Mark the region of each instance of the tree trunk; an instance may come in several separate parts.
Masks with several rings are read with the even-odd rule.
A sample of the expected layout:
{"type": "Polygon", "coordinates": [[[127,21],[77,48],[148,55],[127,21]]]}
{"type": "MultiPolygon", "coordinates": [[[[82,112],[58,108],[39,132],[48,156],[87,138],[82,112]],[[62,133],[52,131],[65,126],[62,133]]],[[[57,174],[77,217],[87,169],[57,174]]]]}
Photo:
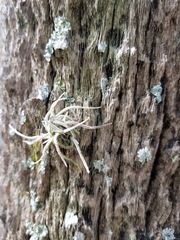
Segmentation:
{"type": "Polygon", "coordinates": [[[179,128],[180,51],[180,2],[176,0],[55,0],[48,1],[28,0],[1,0],[0,6],[1,12],[0,22],[2,27],[0,39],[1,49],[0,64],[1,86],[1,137],[0,204],[1,213],[0,222],[1,239],[11,240],[20,239],[103,240],[173,239],[173,231],[176,238],[180,237],[179,216],[180,191],[179,184],[180,177],[179,164],[180,155],[179,128]],[[90,130],[78,127],[80,148],[90,170],[88,175],[75,148],[61,151],[74,162],[67,161],[68,167],[65,167],[53,145],[51,144],[44,172],[40,171],[41,163],[32,166],[32,161],[37,161],[41,156],[43,146],[37,143],[29,147],[17,133],[13,135],[9,128],[9,123],[21,133],[31,136],[44,132],[41,122],[55,100],[66,91],[66,100],[56,106],[60,109],[71,105],[101,107],[100,109],[78,109],[75,113],[81,121],[90,118],[86,125],[96,126],[108,123],[112,124],[101,128],[90,130]],[[61,36],[64,40],[65,47],[61,46],[53,52],[48,61],[43,57],[48,42],[55,27],[54,22],[59,16],[66,23],[70,23],[71,29],[61,36]],[[171,236],[167,237],[168,232],[171,236]]]}

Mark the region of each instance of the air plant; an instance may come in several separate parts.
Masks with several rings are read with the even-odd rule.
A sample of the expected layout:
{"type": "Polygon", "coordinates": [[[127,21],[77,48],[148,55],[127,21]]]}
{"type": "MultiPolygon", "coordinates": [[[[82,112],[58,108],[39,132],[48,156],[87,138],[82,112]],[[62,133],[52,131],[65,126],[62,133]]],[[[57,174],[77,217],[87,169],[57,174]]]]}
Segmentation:
{"type": "Polygon", "coordinates": [[[42,153],[40,159],[33,163],[35,164],[43,160],[47,156],[48,150],[51,144],[54,144],[56,150],[63,163],[67,167],[66,159],[73,161],[62,153],[62,149],[69,149],[75,147],[84,166],[88,174],[90,172],[84,157],[81,151],[77,138],[78,132],[77,128],[80,127],[88,129],[97,129],[111,124],[106,124],[98,126],[89,126],[85,124],[89,119],[89,117],[84,120],[85,121],[80,122],[76,120],[76,116],[74,110],[81,109],[98,109],[101,107],[93,107],[73,106],[69,106],[64,108],[56,114],[55,112],[55,108],[57,104],[61,101],[66,100],[63,93],[51,106],[49,110],[46,114],[42,122],[45,132],[40,134],[36,136],[28,136],[23,134],[18,131],[11,125],[9,125],[12,132],[23,138],[25,143],[29,145],[32,145],[40,141],[41,141],[43,146],[42,153]],[[75,118],[72,117],[73,114],[75,118]],[[73,113],[70,115],[69,113],[73,113]]]}

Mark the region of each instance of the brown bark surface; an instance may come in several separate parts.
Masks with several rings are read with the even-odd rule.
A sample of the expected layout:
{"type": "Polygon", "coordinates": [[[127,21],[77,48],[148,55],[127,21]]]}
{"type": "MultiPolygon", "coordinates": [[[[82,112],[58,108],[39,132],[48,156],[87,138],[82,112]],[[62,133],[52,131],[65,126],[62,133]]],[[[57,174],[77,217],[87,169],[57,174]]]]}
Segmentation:
{"type": "MultiPolygon", "coordinates": [[[[162,230],[166,228],[174,229],[176,238],[180,237],[179,216],[180,190],[179,186],[180,180],[179,164],[180,160],[179,126],[180,108],[179,100],[180,72],[180,2],[176,0],[58,0],[41,1],[37,0],[2,0],[1,29],[0,86],[1,94],[0,99],[1,109],[0,116],[2,139],[0,143],[1,158],[0,181],[0,239],[13,240],[31,239],[27,232],[27,222],[33,223],[37,226],[46,226],[48,230],[46,237],[36,239],[65,240],[118,240],[163,239],[162,230]],[[64,166],[52,144],[44,175],[38,172],[38,166],[31,169],[27,166],[29,159],[41,157],[40,146],[29,147],[19,136],[9,134],[9,123],[24,134],[34,135],[42,131],[42,120],[51,105],[63,92],[67,92],[68,96],[74,98],[76,105],[102,107],[98,110],[78,111],[77,114],[82,114],[82,120],[89,116],[89,125],[100,125],[106,123],[113,123],[109,126],[96,130],[81,129],[79,139],[82,152],[90,169],[90,175],[86,172],[75,149],[63,152],[80,166],[81,171],[72,163],[68,162],[68,169],[64,166]],[[72,25],[68,37],[68,48],[64,50],[56,50],[48,64],[43,56],[45,48],[53,30],[53,20],[59,16],[64,16],[72,25]],[[138,151],[146,147],[150,150],[152,159],[142,164],[137,157],[138,151]],[[149,89],[161,83],[162,89],[162,100],[159,104],[149,89]],[[43,101],[36,97],[46,83],[49,88],[49,96],[43,101]],[[95,165],[97,160],[102,160],[109,170],[99,171],[95,165]],[[108,45],[104,53],[98,51],[98,45],[104,42],[108,45]],[[102,86],[103,78],[107,80],[107,84],[102,86]]],[[[73,104],[66,101],[59,108],[73,104]]]]}

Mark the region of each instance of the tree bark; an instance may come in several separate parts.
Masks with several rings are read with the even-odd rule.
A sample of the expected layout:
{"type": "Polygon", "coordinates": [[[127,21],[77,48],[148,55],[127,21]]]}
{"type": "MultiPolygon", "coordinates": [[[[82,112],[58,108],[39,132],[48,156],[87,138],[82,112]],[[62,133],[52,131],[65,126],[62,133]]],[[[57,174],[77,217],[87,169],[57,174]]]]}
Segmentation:
{"type": "Polygon", "coordinates": [[[180,192],[179,183],[180,177],[179,164],[180,154],[179,131],[180,101],[179,97],[180,81],[180,3],[176,0],[86,0],[54,0],[48,1],[28,0],[3,0],[0,4],[2,11],[0,21],[2,26],[0,39],[2,52],[0,57],[1,93],[0,99],[1,107],[1,139],[0,202],[0,229],[2,233],[1,239],[43,239],[108,240],[163,239],[163,229],[172,228],[175,237],[180,237],[179,214],[180,192]],[[43,174],[38,171],[38,164],[32,169],[29,164],[31,160],[37,160],[41,155],[41,145],[28,146],[20,136],[10,134],[9,123],[22,133],[31,136],[36,135],[42,131],[42,121],[52,103],[65,91],[70,100],[58,105],[59,109],[72,105],[102,107],[96,110],[78,110],[81,121],[89,117],[88,125],[99,125],[111,123],[111,125],[95,130],[81,129],[79,139],[82,152],[91,172],[87,173],[76,150],[66,150],[64,154],[73,159],[74,163],[68,162],[68,168],[64,166],[52,145],[49,151],[49,158],[43,174]],[[72,27],[67,36],[68,48],[64,50],[55,50],[49,63],[44,57],[46,45],[54,29],[54,19],[60,16],[65,17],[72,27]],[[151,156],[143,164],[140,155],[146,148],[151,156]],[[33,233],[37,229],[43,233],[33,233]]]}

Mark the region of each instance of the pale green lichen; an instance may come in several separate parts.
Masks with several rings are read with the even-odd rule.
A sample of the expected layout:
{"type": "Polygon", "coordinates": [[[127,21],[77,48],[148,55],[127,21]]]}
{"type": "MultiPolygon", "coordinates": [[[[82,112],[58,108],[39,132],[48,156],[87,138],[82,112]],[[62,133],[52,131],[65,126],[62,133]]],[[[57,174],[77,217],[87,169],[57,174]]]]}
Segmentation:
{"type": "Polygon", "coordinates": [[[30,193],[30,204],[32,212],[35,212],[37,210],[39,203],[39,197],[38,197],[36,192],[33,190],[31,190],[30,193]]]}
{"type": "Polygon", "coordinates": [[[33,240],[45,240],[47,238],[48,234],[48,230],[46,226],[45,225],[37,224],[29,222],[29,223],[26,224],[26,234],[30,236],[30,238],[28,239],[33,240]]]}
{"type": "Polygon", "coordinates": [[[151,154],[147,147],[140,149],[137,154],[138,159],[142,164],[146,163],[144,162],[152,159],[152,158],[151,154]]]}
{"type": "Polygon", "coordinates": [[[180,159],[180,155],[178,154],[176,155],[172,158],[172,162],[175,163],[179,161],[180,159]]]}
{"type": "Polygon", "coordinates": [[[99,172],[108,173],[106,172],[110,169],[109,168],[107,164],[106,165],[103,159],[101,160],[96,160],[95,159],[94,164],[95,170],[96,168],[99,172]]]}
{"type": "Polygon", "coordinates": [[[98,45],[98,52],[104,53],[106,50],[107,46],[106,42],[100,42],[98,45]]]}
{"type": "Polygon", "coordinates": [[[49,62],[51,59],[51,55],[53,54],[54,50],[59,49],[65,50],[68,46],[67,37],[68,33],[71,29],[70,23],[63,17],[56,17],[54,21],[54,30],[52,34],[51,33],[51,37],[48,42],[45,49],[45,56],[44,54],[45,59],[49,62]]]}
{"type": "Polygon", "coordinates": [[[30,146],[30,157],[32,161],[33,162],[37,162],[40,157],[40,154],[41,142],[35,142],[34,144],[30,146]]]}
{"type": "Polygon", "coordinates": [[[112,182],[112,177],[106,176],[105,179],[105,181],[108,187],[111,186],[112,182]]]}
{"type": "Polygon", "coordinates": [[[45,174],[46,167],[48,162],[48,155],[46,155],[42,160],[41,162],[40,160],[40,163],[38,167],[38,172],[42,174],[45,174]]]}
{"type": "Polygon", "coordinates": [[[163,89],[161,85],[161,83],[157,85],[156,85],[150,89],[150,92],[155,96],[157,103],[160,103],[162,100],[162,93],[163,89]]]}
{"type": "Polygon", "coordinates": [[[79,231],[75,233],[74,240],[84,240],[85,239],[85,235],[81,232],[80,233],[79,231]]]}
{"type": "Polygon", "coordinates": [[[32,157],[28,157],[28,158],[22,161],[22,165],[24,169],[25,170],[27,170],[32,169],[30,170],[34,169],[34,164],[31,158],[32,157]]]}
{"type": "Polygon", "coordinates": [[[49,85],[48,84],[44,84],[40,86],[38,90],[37,99],[39,99],[43,101],[47,99],[49,95],[50,91],[49,90],[49,85]]]}
{"type": "Polygon", "coordinates": [[[174,240],[175,239],[174,234],[174,229],[168,228],[166,228],[162,230],[162,235],[164,240],[174,240]]]}
{"type": "Polygon", "coordinates": [[[74,103],[75,102],[75,98],[71,97],[70,98],[66,92],[64,94],[65,101],[67,101],[69,103],[74,103]]]}
{"type": "Polygon", "coordinates": [[[109,82],[107,78],[103,77],[102,79],[101,77],[101,90],[103,98],[104,98],[108,90],[108,86],[109,82]]]}

